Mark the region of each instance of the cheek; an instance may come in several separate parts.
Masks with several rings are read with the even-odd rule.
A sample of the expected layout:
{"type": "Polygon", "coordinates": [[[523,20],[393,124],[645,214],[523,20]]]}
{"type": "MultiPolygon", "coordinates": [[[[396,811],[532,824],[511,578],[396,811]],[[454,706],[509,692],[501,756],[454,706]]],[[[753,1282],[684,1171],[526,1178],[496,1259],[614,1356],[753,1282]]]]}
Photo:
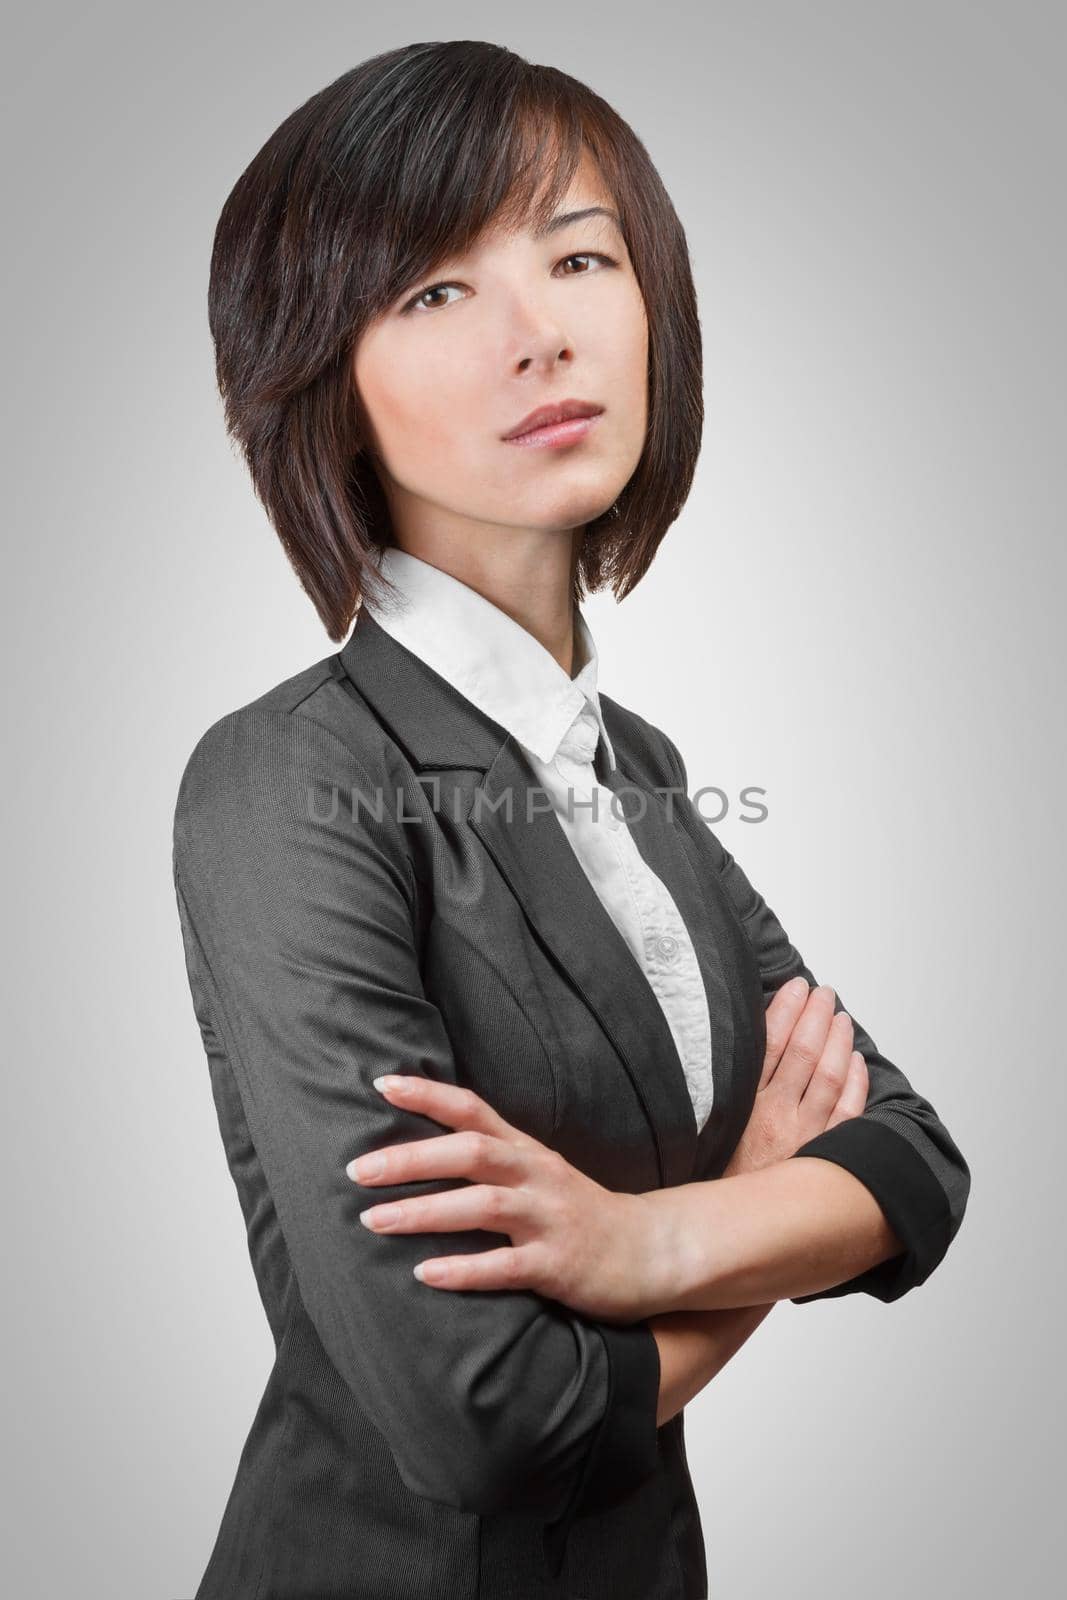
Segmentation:
{"type": "Polygon", "coordinates": [[[633,375],[640,379],[642,390],[647,392],[647,373],[648,367],[649,333],[643,302],[639,302],[629,322],[629,336],[627,344],[629,368],[633,375]]]}
{"type": "Polygon", "coordinates": [[[648,342],[645,330],[635,327],[623,338],[617,338],[613,349],[611,386],[618,403],[623,436],[628,449],[638,450],[643,447],[648,418],[648,342]]]}
{"type": "Polygon", "coordinates": [[[603,365],[618,396],[625,396],[627,408],[642,409],[647,398],[648,329],[643,300],[635,285],[623,296],[604,307],[605,314],[599,328],[597,342],[603,365]]]}
{"type": "Polygon", "coordinates": [[[419,475],[432,466],[436,471],[454,460],[475,423],[475,396],[468,395],[463,382],[464,364],[450,356],[443,361],[431,353],[392,349],[388,356],[361,370],[357,382],[385,462],[397,477],[419,475]]]}

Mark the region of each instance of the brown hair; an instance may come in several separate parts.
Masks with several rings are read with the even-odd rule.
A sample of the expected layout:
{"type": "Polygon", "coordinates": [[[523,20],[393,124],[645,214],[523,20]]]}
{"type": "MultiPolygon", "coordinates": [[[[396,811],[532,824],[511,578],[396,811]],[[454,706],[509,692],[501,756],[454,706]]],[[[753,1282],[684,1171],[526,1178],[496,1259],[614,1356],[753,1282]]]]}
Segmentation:
{"type": "Polygon", "coordinates": [[[362,329],[438,263],[468,249],[488,225],[549,221],[586,148],[615,199],[649,324],[648,431],[640,463],[612,508],[587,526],[575,577],[575,600],[610,583],[620,600],[640,581],[690,491],[703,426],[701,334],[684,230],[645,147],[625,121],[579,80],[492,43],[464,40],[413,44],[369,58],[311,97],[279,126],[248,165],[225,202],[214,236],[209,285],[209,319],[227,428],[242,450],[256,491],[331,639],[343,641],[362,597],[387,587],[374,561],[375,550],[392,542],[388,509],[374,468],[364,450],[351,357],[362,329]]]}

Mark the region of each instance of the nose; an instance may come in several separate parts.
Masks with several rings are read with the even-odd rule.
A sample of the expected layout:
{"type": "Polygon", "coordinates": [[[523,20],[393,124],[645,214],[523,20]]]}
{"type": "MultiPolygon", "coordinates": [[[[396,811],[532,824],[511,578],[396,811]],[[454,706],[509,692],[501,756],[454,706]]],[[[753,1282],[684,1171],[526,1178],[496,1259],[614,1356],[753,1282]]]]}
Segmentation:
{"type": "Polygon", "coordinates": [[[512,308],[512,367],[516,373],[527,373],[534,369],[549,373],[561,361],[571,361],[574,357],[573,346],[558,317],[559,306],[547,298],[539,298],[532,293],[514,301],[512,308]]]}
{"type": "Polygon", "coordinates": [[[537,342],[544,348],[538,348],[536,352],[519,358],[516,364],[518,371],[525,372],[533,368],[541,368],[549,370],[560,361],[569,361],[573,359],[573,352],[567,343],[560,344],[556,338],[537,342]]]}

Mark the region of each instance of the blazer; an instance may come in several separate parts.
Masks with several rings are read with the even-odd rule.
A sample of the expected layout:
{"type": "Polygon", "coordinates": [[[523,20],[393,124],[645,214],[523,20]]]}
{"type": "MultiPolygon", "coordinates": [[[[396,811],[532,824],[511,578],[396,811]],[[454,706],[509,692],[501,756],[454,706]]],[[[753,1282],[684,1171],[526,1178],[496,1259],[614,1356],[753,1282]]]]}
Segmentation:
{"type": "MultiPolygon", "coordinates": [[[[630,1192],[719,1177],[746,1124],[762,1067],[768,998],[796,973],[816,982],[771,910],[686,796],[686,769],[674,744],[649,721],[600,694],[618,766],[604,781],[619,792],[640,851],[673,894],[697,948],[713,1024],[714,1111],[701,1132],[662,1009],[551,813],[524,805],[534,775],[513,738],[361,611],[346,646],[213,724],[195,746],[181,779],[174,818],[173,871],[187,970],[226,1154],[245,1220],[251,1264],[277,1350],[195,1600],[701,1600],[708,1594],[704,1546],[679,1413],[657,1429],[658,1347],[647,1323],[601,1323],[528,1291],[447,1291],[419,1283],[411,1268],[427,1256],[489,1249],[508,1240],[488,1231],[376,1236],[357,1221],[365,1205],[456,1186],[452,1181],[360,1189],[344,1169],[362,1151],[442,1133],[441,1125],[392,1105],[371,1086],[382,1071],[420,1072],[472,1087],[504,1116],[609,1188],[630,1192]]],[[[796,1152],[836,1160],[870,1186],[905,1248],[899,1256],[805,1301],[860,1291],[893,1302],[929,1278],[961,1224],[970,1170],[935,1111],[852,1018],[871,1084],[865,1113],[822,1134],[796,1152]]]]}

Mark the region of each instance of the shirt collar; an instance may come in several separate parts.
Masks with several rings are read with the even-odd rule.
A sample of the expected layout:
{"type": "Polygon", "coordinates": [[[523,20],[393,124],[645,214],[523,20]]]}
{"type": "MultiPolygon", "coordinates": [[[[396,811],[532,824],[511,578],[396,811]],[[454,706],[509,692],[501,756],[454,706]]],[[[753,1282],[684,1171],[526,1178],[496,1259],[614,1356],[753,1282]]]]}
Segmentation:
{"type": "Polygon", "coordinates": [[[364,599],[376,622],[541,760],[551,762],[576,718],[588,708],[595,717],[611,771],[616,767],[615,755],[603,718],[597,687],[598,657],[593,637],[581,609],[576,607],[576,640],[583,665],[571,679],[548,650],[524,627],[470,586],[405,550],[390,545],[380,553],[379,568],[400,592],[396,602],[386,596],[380,605],[364,599]]]}

